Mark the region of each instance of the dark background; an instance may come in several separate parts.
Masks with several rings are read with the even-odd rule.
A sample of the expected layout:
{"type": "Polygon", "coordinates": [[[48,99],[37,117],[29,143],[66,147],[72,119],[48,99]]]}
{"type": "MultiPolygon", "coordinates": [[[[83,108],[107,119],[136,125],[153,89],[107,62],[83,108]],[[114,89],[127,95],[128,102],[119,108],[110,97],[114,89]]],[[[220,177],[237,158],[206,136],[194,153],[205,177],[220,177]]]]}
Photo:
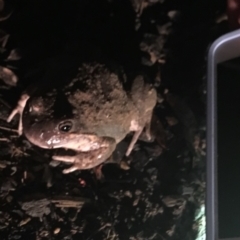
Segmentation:
{"type": "Polygon", "coordinates": [[[217,162],[218,164],[218,188],[219,200],[218,204],[219,218],[219,237],[224,238],[240,237],[240,231],[239,227],[240,223],[240,209],[239,205],[240,199],[240,189],[239,185],[240,181],[240,140],[239,136],[240,132],[240,105],[239,107],[240,99],[239,91],[240,87],[240,67],[239,69],[240,58],[228,62],[228,66],[222,64],[218,67],[217,90],[218,97],[217,98],[217,113],[218,115],[217,120],[218,124],[217,126],[218,156],[217,162]]]}

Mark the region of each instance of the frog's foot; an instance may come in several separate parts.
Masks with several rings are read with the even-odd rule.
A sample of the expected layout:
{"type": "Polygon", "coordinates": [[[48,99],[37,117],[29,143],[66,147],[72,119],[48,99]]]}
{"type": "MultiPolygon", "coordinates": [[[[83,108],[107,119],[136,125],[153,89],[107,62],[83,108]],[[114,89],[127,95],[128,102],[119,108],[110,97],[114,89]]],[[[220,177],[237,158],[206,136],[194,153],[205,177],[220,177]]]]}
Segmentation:
{"type": "Polygon", "coordinates": [[[21,135],[22,135],[23,128],[22,123],[22,117],[23,111],[27,101],[28,100],[30,96],[27,94],[23,94],[20,98],[20,100],[19,100],[17,105],[13,110],[9,116],[7,120],[7,122],[11,122],[15,115],[18,114],[20,115],[18,129],[18,134],[21,135]]]}
{"type": "Polygon", "coordinates": [[[65,174],[79,170],[90,169],[95,167],[99,165],[107,159],[103,157],[102,151],[107,150],[106,149],[101,149],[103,148],[89,152],[82,152],[74,156],[55,156],[51,157],[55,160],[71,163],[74,165],[69,168],[62,171],[65,174]]]}
{"type": "MultiPolygon", "coordinates": [[[[156,141],[161,148],[166,149],[167,149],[166,144],[167,138],[165,130],[159,118],[153,113],[152,115],[151,113],[151,118],[147,117],[147,121],[145,127],[145,131],[140,135],[139,139],[143,141],[150,142],[156,141]]],[[[149,114],[148,116],[150,116],[149,114]]]]}
{"type": "Polygon", "coordinates": [[[139,140],[142,141],[147,142],[151,142],[155,141],[155,138],[153,134],[152,133],[148,133],[146,129],[141,133],[140,137],[139,135],[139,140]]]}
{"type": "Polygon", "coordinates": [[[86,152],[80,152],[77,154],[73,156],[68,156],[56,155],[52,157],[55,160],[71,163],[74,165],[68,169],[64,169],[63,173],[69,173],[78,170],[90,169],[95,167],[99,165],[109,158],[116,147],[116,143],[114,139],[109,138],[105,137],[107,138],[104,138],[104,143],[105,145],[108,141],[108,145],[95,150],[90,151],[86,152]]]}
{"type": "Polygon", "coordinates": [[[150,142],[154,140],[154,137],[152,133],[151,132],[151,128],[152,118],[153,112],[154,111],[150,110],[146,113],[145,121],[147,122],[145,122],[144,141],[146,141],[150,142]]]}
{"type": "Polygon", "coordinates": [[[100,164],[100,165],[94,168],[93,171],[95,175],[97,180],[104,180],[104,176],[102,170],[103,164],[100,164]]]}
{"type": "Polygon", "coordinates": [[[167,135],[162,123],[158,117],[156,116],[158,115],[153,114],[152,119],[152,123],[151,128],[152,126],[151,132],[153,133],[155,140],[161,148],[165,149],[166,151],[167,147],[166,145],[167,139],[167,135]]]}

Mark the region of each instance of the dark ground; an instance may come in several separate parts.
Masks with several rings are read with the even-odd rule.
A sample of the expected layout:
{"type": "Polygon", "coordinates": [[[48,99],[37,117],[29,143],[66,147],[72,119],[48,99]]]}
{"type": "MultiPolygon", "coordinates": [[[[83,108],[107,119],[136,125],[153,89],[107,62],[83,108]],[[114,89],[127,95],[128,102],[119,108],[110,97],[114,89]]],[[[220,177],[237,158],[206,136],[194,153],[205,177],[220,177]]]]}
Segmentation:
{"type": "MultiPolygon", "coordinates": [[[[54,0],[8,1],[3,11],[14,11],[7,20],[1,22],[2,37],[11,34],[6,45],[2,45],[1,52],[0,119],[0,204],[0,227],[1,239],[124,239],[138,240],[143,239],[161,239],[196,240],[199,222],[195,221],[196,211],[203,205],[205,185],[204,181],[205,129],[205,61],[207,48],[214,39],[227,30],[226,21],[216,24],[216,20],[224,11],[224,1],[216,3],[210,1],[138,0],[54,0]],[[50,165],[51,151],[41,149],[30,144],[24,136],[20,137],[16,133],[17,121],[12,124],[6,124],[6,118],[15,105],[22,91],[31,83],[41,79],[41,65],[47,58],[52,57],[67,48],[77,49],[88,55],[102,54],[123,66],[130,80],[132,72],[146,72],[158,90],[159,97],[156,112],[164,127],[167,135],[166,149],[161,152],[155,143],[138,142],[127,164],[107,164],[102,168],[105,178],[101,181],[97,180],[92,171],[79,171],[66,175],[61,174],[65,164],[54,166],[53,161],[50,165]],[[13,83],[14,78],[13,71],[19,79],[17,85],[13,83]],[[167,88],[173,96],[165,94],[167,88]],[[20,53],[21,59],[17,57],[16,52],[20,53]],[[11,51],[11,59],[6,60],[11,51]]],[[[127,137],[118,147],[112,159],[120,159],[129,141],[127,137]]]]}

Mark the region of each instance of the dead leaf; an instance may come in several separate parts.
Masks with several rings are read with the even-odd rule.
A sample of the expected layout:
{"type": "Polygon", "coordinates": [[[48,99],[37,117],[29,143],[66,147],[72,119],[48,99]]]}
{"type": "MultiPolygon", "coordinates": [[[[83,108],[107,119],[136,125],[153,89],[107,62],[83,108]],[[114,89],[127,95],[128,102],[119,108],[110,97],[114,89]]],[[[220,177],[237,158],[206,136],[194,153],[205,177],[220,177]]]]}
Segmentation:
{"type": "Polygon", "coordinates": [[[11,50],[11,51],[9,55],[6,60],[7,61],[15,61],[21,59],[21,55],[20,54],[19,49],[15,49],[11,50]]]}
{"type": "Polygon", "coordinates": [[[12,86],[16,86],[17,82],[18,82],[18,78],[13,71],[7,68],[0,66],[0,79],[2,79],[7,85],[12,86]]]}

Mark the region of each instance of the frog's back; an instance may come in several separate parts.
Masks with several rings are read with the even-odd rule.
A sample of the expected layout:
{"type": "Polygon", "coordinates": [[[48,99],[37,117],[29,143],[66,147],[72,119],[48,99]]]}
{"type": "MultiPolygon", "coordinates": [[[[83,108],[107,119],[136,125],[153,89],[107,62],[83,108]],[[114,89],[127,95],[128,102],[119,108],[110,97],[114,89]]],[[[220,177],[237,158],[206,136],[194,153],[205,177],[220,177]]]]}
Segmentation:
{"type": "Polygon", "coordinates": [[[74,114],[78,120],[80,129],[85,129],[86,132],[93,131],[99,135],[106,136],[117,136],[122,139],[129,130],[132,116],[136,114],[133,104],[129,99],[122,85],[122,76],[117,71],[115,72],[111,70],[103,64],[92,62],[94,63],[82,64],[79,68],[78,74],[64,89],[65,95],[67,96],[68,100],[75,110],[74,114]]]}

